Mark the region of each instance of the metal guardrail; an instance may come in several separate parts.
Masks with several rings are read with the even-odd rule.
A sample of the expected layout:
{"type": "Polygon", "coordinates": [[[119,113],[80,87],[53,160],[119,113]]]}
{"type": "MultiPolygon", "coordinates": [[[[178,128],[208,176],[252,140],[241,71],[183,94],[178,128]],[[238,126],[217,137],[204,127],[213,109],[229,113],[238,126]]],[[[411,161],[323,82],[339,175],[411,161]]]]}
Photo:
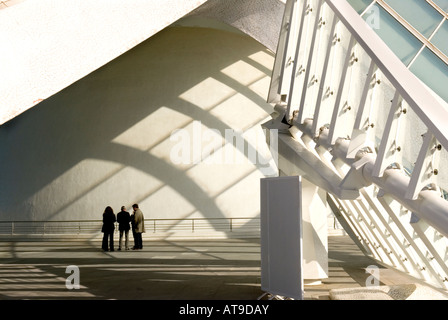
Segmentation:
{"type": "MultiPolygon", "coordinates": [[[[193,233],[206,232],[232,232],[242,230],[249,232],[254,232],[258,231],[260,226],[259,217],[247,218],[240,217],[238,218],[198,218],[176,219],[145,219],[145,225],[146,233],[185,232],[193,233]]],[[[72,220],[68,221],[0,221],[0,235],[91,235],[101,233],[102,220],[72,220]]],[[[116,223],[115,233],[118,233],[118,224],[116,223]]]]}

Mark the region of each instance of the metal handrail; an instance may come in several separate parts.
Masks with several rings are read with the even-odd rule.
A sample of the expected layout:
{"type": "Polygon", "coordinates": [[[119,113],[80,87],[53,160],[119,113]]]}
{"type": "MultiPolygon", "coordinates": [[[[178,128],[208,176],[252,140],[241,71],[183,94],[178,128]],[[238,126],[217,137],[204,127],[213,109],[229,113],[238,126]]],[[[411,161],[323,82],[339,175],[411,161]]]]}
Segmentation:
{"type": "MultiPolygon", "coordinates": [[[[235,218],[189,218],[181,219],[159,218],[152,218],[144,219],[146,231],[154,233],[165,232],[168,230],[184,231],[191,232],[220,230],[221,231],[233,232],[237,228],[249,224],[249,228],[254,230],[259,228],[259,217],[237,217],[235,218]]],[[[102,220],[96,219],[94,220],[72,220],[58,221],[54,220],[28,221],[23,220],[5,221],[0,221],[0,235],[33,234],[33,235],[58,234],[92,234],[101,232],[102,220]]],[[[114,232],[118,232],[118,223],[115,223],[116,227],[114,232]]]]}

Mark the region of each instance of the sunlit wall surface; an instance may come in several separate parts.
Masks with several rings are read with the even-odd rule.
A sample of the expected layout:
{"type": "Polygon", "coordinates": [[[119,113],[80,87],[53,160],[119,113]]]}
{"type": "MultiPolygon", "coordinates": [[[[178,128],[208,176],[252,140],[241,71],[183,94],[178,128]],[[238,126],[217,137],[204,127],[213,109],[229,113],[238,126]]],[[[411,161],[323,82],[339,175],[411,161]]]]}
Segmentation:
{"type": "Polygon", "coordinates": [[[448,100],[448,58],[448,0],[440,0],[348,0],[355,10],[367,21],[371,22],[374,29],[406,66],[430,88],[447,102],[448,100]]]}
{"type": "Polygon", "coordinates": [[[54,220],[101,219],[105,207],[111,205],[116,213],[122,205],[139,204],[147,219],[165,219],[255,217],[259,214],[259,179],[267,175],[276,175],[276,168],[267,149],[263,132],[259,124],[268,117],[273,107],[266,102],[274,54],[251,38],[238,32],[205,27],[185,27],[177,26],[168,28],[94,72],[15,118],[0,127],[0,152],[2,163],[0,170],[0,220],[54,220]],[[234,140],[225,139],[226,130],[243,135],[244,149],[239,149],[234,140]],[[183,150],[180,146],[179,136],[172,136],[177,131],[191,138],[183,150]],[[229,150],[239,160],[225,161],[219,158],[229,150]],[[249,159],[250,152],[257,153],[256,163],[249,159]],[[186,161],[178,161],[172,154],[183,156],[186,161]]]}

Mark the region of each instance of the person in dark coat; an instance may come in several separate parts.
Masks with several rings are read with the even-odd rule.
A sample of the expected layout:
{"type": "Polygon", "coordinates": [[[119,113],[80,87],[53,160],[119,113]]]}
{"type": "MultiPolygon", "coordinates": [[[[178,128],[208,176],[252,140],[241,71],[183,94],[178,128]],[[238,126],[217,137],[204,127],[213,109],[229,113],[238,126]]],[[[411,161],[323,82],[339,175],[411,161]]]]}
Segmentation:
{"type": "Polygon", "coordinates": [[[127,212],[125,206],[121,206],[121,210],[117,215],[117,219],[119,230],[119,246],[118,250],[121,250],[122,246],[123,234],[125,235],[125,249],[129,251],[129,234],[131,217],[129,212],[127,212]]]}
{"type": "Polygon", "coordinates": [[[112,208],[109,206],[105,208],[105,210],[103,214],[103,223],[102,230],[103,234],[102,249],[105,251],[114,251],[114,244],[113,237],[115,226],[116,218],[112,208]],[[108,242],[109,239],[109,244],[108,242]]]}

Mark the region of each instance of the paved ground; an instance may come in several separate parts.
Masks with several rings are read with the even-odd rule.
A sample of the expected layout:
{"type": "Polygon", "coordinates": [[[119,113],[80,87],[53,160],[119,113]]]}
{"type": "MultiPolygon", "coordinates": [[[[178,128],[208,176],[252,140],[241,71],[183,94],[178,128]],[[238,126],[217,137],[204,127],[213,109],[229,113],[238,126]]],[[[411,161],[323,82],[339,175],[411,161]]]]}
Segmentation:
{"type": "MultiPolygon", "coordinates": [[[[144,249],[140,251],[127,251],[101,252],[99,241],[0,241],[0,299],[99,299],[140,300],[257,300],[263,293],[260,287],[260,250],[259,239],[229,239],[223,240],[171,241],[146,241],[144,249]],[[66,273],[66,268],[72,264],[79,268],[81,289],[66,289],[66,280],[72,273],[66,273]]],[[[305,298],[309,300],[313,299],[324,300],[329,298],[328,291],[333,288],[364,287],[367,276],[364,269],[375,262],[362,254],[349,237],[329,237],[329,277],[319,285],[305,286],[305,298]]],[[[393,284],[412,283],[413,280],[392,270],[381,268],[381,284],[389,285],[393,284]]]]}
{"type": "Polygon", "coordinates": [[[366,280],[371,275],[366,273],[366,268],[372,265],[378,267],[380,277],[379,285],[395,285],[416,283],[416,280],[395,270],[386,268],[370,258],[364,255],[360,250],[348,236],[342,236],[338,237],[329,237],[329,275],[328,279],[323,279],[321,285],[305,286],[305,299],[329,300],[329,292],[331,289],[354,288],[366,287],[366,280]]]}
{"type": "Polygon", "coordinates": [[[143,250],[106,252],[100,250],[101,242],[0,242],[0,299],[62,299],[161,299],[165,300],[178,299],[256,299],[260,294],[260,252],[258,239],[239,240],[187,241],[162,241],[146,242],[143,250]],[[75,265],[79,267],[81,289],[68,291],[65,285],[66,278],[71,274],[65,273],[68,265],[75,265]]]}

